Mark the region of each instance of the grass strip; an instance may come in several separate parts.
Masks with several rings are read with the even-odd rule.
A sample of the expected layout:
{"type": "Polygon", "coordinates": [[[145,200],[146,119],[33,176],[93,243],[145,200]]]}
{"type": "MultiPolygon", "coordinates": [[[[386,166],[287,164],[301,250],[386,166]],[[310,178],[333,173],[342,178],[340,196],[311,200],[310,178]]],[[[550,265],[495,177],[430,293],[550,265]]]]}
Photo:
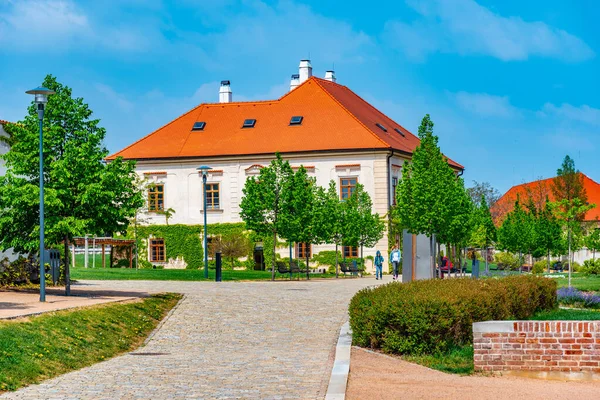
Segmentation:
{"type": "Polygon", "coordinates": [[[588,309],[590,310],[570,309],[559,309],[555,310],[537,313],[530,319],[533,320],[600,320],[600,310],[596,310],[588,309]]]}
{"type": "Polygon", "coordinates": [[[60,311],[36,316],[24,321],[0,321],[0,391],[14,390],[74,370],[82,368],[132,350],[141,344],[144,340],[181,298],[180,294],[159,294],[134,302],[104,305],[82,309],[60,311]]]}
{"type": "Polygon", "coordinates": [[[424,355],[402,356],[402,359],[406,361],[418,364],[437,370],[448,373],[464,375],[472,374],[474,370],[473,352],[473,348],[470,344],[465,346],[452,349],[447,352],[443,353],[424,355]]]}
{"type": "MultiPolygon", "coordinates": [[[[204,278],[204,271],[196,269],[184,269],[180,270],[164,269],[137,269],[139,270],[124,268],[73,268],[71,271],[71,279],[80,280],[161,280],[184,281],[215,281],[215,270],[209,270],[209,279],[204,278]]],[[[271,280],[271,271],[237,270],[222,270],[222,281],[229,281],[266,280],[271,280]]],[[[334,278],[336,274],[311,274],[311,279],[334,278]]],[[[289,274],[276,274],[276,280],[285,280],[289,279],[289,274]]],[[[306,274],[295,274],[293,279],[306,280],[306,274]]]]}

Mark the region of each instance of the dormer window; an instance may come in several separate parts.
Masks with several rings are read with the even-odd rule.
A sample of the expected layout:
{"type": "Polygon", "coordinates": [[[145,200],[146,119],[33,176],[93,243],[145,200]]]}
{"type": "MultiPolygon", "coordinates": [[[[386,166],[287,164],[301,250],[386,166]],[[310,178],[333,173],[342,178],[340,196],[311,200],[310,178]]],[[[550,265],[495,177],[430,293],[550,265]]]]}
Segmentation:
{"type": "Polygon", "coordinates": [[[192,128],[192,131],[200,131],[204,130],[205,126],[206,126],[206,122],[202,122],[204,121],[200,122],[195,122],[192,128]]]}
{"type": "Polygon", "coordinates": [[[376,123],[377,128],[378,127],[385,132],[387,132],[387,130],[382,124],[378,123],[376,123]]]}
{"type": "Polygon", "coordinates": [[[256,123],[256,119],[245,119],[243,124],[242,128],[252,128],[254,127],[256,123]]]}
{"type": "Polygon", "coordinates": [[[405,135],[400,129],[396,128],[393,129],[402,136],[405,137],[405,135]]]}
{"type": "Polygon", "coordinates": [[[290,121],[289,125],[301,125],[303,120],[303,116],[293,116],[290,121]]]}

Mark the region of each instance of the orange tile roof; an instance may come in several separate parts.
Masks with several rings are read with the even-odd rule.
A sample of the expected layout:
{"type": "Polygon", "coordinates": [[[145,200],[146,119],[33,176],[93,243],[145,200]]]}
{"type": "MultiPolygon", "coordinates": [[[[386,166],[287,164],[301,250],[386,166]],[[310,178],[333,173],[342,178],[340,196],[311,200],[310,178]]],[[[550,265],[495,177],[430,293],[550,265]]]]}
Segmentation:
{"type": "MultiPolygon", "coordinates": [[[[552,182],[554,178],[548,178],[511,187],[491,208],[491,212],[496,222],[499,223],[503,220],[505,215],[513,209],[518,194],[523,205],[531,197],[538,207],[543,205],[547,196],[553,202],[555,198],[552,192],[552,182]]],[[[595,204],[596,206],[587,212],[585,216],[585,221],[591,221],[600,219],[600,184],[599,184],[582,173],[584,186],[587,194],[589,204],[595,204]]]]}
{"type": "MultiPolygon", "coordinates": [[[[122,150],[108,157],[109,160],[120,156],[126,159],[145,159],[182,158],[283,153],[337,150],[391,149],[412,155],[420,139],[376,109],[345,86],[315,77],[311,78],[278,100],[268,101],[201,104],[164,126],[122,150]],[[202,121],[207,122],[203,131],[191,131],[193,123],[202,121]],[[241,128],[244,119],[256,119],[255,128],[241,128]],[[291,116],[304,116],[302,124],[289,126],[291,116]],[[379,128],[376,123],[383,125],[387,132],[379,128]],[[396,132],[395,128],[405,135],[396,132]]],[[[449,160],[450,164],[456,168],[463,169],[459,163],[449,160]]]]}
{"type": "Polygon", "coordinates": [[[4,125],[12,123],[11,122],[4,120],[0,119],[0,125],[4,125]]]}

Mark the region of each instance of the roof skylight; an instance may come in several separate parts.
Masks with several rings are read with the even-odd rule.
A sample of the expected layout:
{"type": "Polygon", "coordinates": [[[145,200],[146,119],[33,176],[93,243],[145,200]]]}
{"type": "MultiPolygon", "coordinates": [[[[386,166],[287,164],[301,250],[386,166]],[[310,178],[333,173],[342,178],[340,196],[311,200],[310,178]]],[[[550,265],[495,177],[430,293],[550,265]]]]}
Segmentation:
{"type": "Polygon", "coordinates": [[[387,130],[382,124],[378,123],[376,123],[377,128],[378,127],[385,132],[387,132],[387,130]]]}
{"type": "Polygon", "coordinates": [[[199,122],[195,122],[192,128],[192,131],[199,131],[204,130],[205,126],[206,126],[206,122],[201,121],[199,122]]]}
{"type": "Polygon", "coordinates": [[[303,116],[293,116],[290,121],[289,125],[301,125],[303,120],[303,116]]]}
{"type": "Polygon", "coordinates": [[[257,119],[245,119],[243,124],[242,128],[252,128],[255,126],[256,120],[257,119]]]}
{"type": "Polygon", "coordinates": [[[404,131],[403,133],[399,128],[398,130],[398,128],[394,128],[394,130],[402,136],[405,137],[404,131]]]}

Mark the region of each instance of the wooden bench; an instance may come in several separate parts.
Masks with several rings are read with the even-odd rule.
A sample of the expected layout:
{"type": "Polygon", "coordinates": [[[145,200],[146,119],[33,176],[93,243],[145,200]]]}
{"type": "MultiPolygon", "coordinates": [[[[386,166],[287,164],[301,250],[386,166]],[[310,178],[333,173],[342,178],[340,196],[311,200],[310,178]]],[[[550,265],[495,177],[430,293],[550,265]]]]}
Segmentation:
{"type": "Polygon", "coordinates": [[[344,274],[345,277],[346,273],[350,273],[352,275],[362,276],[362,274],[360,274],[360,270],[358,268],[356,261],[352,261],[351,263],[344,262],[340,263],[340,269],[344,274]]]}

